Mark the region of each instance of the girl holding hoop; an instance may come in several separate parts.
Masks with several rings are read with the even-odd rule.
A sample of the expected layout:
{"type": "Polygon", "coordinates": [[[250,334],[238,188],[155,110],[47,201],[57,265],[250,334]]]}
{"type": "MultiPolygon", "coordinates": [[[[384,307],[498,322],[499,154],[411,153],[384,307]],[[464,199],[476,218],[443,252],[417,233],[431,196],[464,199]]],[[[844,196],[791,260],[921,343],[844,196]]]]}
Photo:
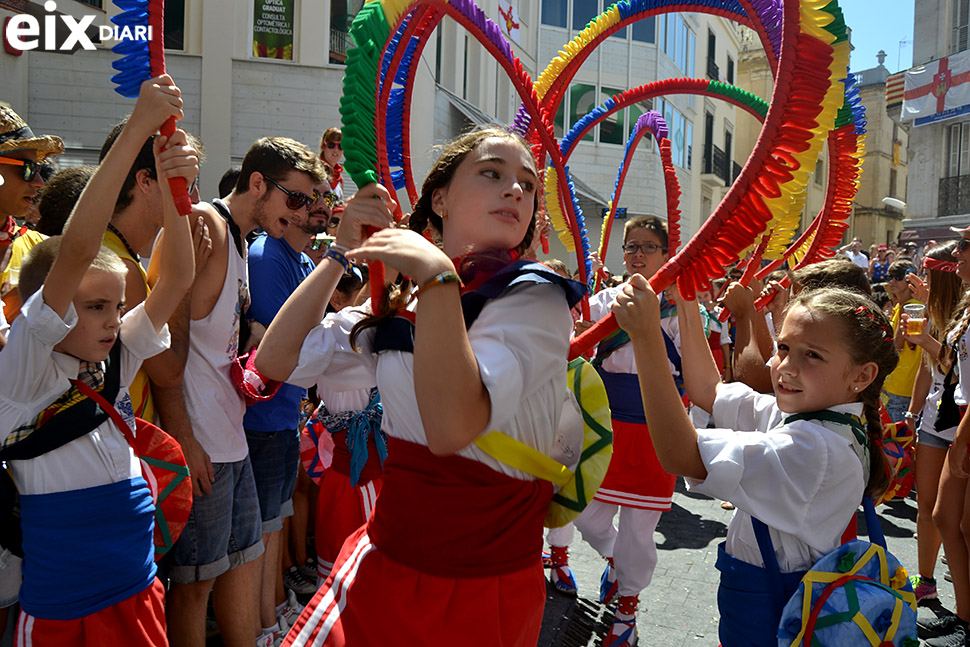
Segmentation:
{"type": "Polygon", "coordinates": [[[424,184],[407,230],[391,228],[390,194],[371,184],[349,202],[328,256],[287,302],[262,341],[260,372],[306,384],[333,370],[349,383],[376,381],[384,403],[383,427],[389,437],[383,489],[370,519],[344,545],[331,574],[290,631],[285,644],[364,645],[393,644],[536,645],[546,592],[541,563],[543,522],[552,494],[552,485],[498,462],[473,445],[476,436],[497,429],[544,453],[551,455],[565,393],[566,359],[572,322],[569,309],[581,296],[583,288],[536,263],[514,260],[532,242],[540,183],[529,147],[518,137],[496,128],[468,133],[445,146],[424,184]],[[383,261],[421,286],[413,295],[391,295],[390,316],[372,317],[353,327],[342,312],[322,318],[327,300],[342,272],[345,258],[383,261]],[[421,235],[428,225],[440,248],[421,235]],[[365,241],[364,226],[382,229],[365,241]]]}

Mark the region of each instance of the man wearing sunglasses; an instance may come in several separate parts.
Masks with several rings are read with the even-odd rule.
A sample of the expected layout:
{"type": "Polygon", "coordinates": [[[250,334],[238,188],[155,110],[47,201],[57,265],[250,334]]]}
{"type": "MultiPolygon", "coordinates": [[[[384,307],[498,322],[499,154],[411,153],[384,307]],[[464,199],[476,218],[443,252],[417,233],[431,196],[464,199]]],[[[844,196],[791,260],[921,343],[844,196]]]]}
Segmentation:
{"type": "MultiPolygon", "coordinates": [[[[265,548],[262,564],[260,591],[260,622],[265,633],[279,632],[282,636],[295,621],[301,610],[294,597],[277,598],[276,583],[280,577],[279,556],[284,548],[281,541],[284,518],[293,515],[293,499],[299,464],[299,422],[301,401],[306,393],[305,389],[284,383],[272,399],[251,404],[246,410],[244,427],[260,505],[263,544],[265,548]]],[[[248,263],[250,281],[251,303],[248,316],[263,327],[268,327],[289,296],[312,271],[316,265],[303,250],[315,235],[323,233],[331,216],[331,207],[336,198],[325,181],[313,188],[322,197],[309,208],[303,219],[287,229],[279,240],[263,233],[250,244],[248,263]]],[[[316,591],[315,568],[306,575],[299,570],[302,563],[289,569],[283,581],[294,594],[307,595],[316,591]]]]}
{"type": "Polygon", "coordinates": [[[169,324],[173,338],[189,338],[182,385],[190,426],[175,435],[183,447],[193,479],[195,496],[189,524],[171,551],[170,588],[167,607],[170,643],[175,647],[204,645],[206,602],[215,583],[216,608],[230,611],[216,615],[225,644],[250,644],[259,634],[259,619],[252,603],[259,589],[263,549],[261,514],[244,427],[245,401],[231,378],[231,367],[246,350],[241,334],[249,303],[246,236],[260,228],[271,238],[280,238],[287,229],[305,221],[308,209],[317,201],[315,187],[326,181],[326,172],[317,156],[302,143],[281,136],[258,139],[246,154],[234,189],[224,200],[216,199],[195,205],[211,237],[211,255],[196,277],[190,294],[190,322],[187,327],[169,324]]]}
{"type": "Polygon", "coordinates": [[[10,108],[0,107],[0,194],[0,272],[5,269],[9,258],[10,246],[19,233],[20,228],[15,219],[23,220],[45,183],[40,171],[42,162],[49,157],[62,153],[64,149],[63,141],[57,136],[36,136],[20,116],[10,108]]]}
{"type": "Polygon", "coordinates": [[[900,318],[904,305],[921,303],[913,297],[912,285],[908,280],[908,275],[916,273],[916,268],[909,259],[901,258],[889,264],[887,273],[888,279],[886,287],[893,300],[894,305],[891,318],[891,324],[895,333],[894,340],[899,356],[897,367],[887,376],[882,389],[888,397],[885,406],[893,421],[901,421],[909,406],[922,357],[922,352],[916,345],[908,343],[903,339],[900,318]]]}

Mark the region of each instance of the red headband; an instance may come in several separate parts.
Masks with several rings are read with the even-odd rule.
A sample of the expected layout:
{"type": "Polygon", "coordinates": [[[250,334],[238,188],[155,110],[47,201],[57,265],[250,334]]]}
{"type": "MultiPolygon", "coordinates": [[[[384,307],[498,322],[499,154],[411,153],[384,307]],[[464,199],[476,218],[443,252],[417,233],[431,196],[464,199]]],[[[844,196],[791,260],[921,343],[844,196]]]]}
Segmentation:
{"type": "Polygon", "coordinates": [[[944,261],[928,257],[923,259],[923,268],[926,269],[935,270],[943,272],[955,272],[957,268],[957,263],[952,261],[944,261]]]}

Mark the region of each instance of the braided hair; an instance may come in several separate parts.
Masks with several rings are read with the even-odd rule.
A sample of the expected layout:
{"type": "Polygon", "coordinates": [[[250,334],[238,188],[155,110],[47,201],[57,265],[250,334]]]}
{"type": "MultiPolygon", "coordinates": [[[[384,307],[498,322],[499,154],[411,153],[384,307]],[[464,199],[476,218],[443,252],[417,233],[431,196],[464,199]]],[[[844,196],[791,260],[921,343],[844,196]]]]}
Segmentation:
{"type": "Polygon", "coordinates": [[[883,432],[880,414],[880,396],[885,379],[897,367],[898,355],[893,342],[893,331],[889,322],[879,307],[868,298],[856,292],[839,288],[820,288],[813,290],[803,290],[788,305],[786,312],[796,306],[801,306],[812,312],[834,317],[841,323],[844,334],[845,346],[853,363],[860,365],[872,362],[878,366],[877,377],[857,396],[863,407],[870,452],[869,479],[864,494],[877,498],[886,490],[890,481],[888,464],[881,448],[883,432]]]}

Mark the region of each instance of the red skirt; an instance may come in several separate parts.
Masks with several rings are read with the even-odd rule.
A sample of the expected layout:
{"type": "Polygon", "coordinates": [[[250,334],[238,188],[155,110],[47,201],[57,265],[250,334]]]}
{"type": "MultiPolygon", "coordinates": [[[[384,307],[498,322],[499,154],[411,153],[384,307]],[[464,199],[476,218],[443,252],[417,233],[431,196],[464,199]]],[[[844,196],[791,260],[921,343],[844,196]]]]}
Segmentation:
{"type": "Polygon", "coordinates": [[[537,642],[545,599],[545,583],[541,564],[542,522],[553,493],[549,482],[516,480],[476,461],[457,456],[436,457],[425,446],[390,438],[381,494],[369,521],[346,540],[330,574],[288,634],[285,645],[374,646],[422,644],[534,647],[537,642]]]}
{"type": "Polygon", "coordinates": [[[350,477],[334,469],[327,469],[321,478],[316,514],[315,531],[315,542],[318,559],[318,576],[324,579],[330,575],[330,570],[347,538],[367,522],[382,486],[381,478],[369,481],[362,480],[356,487],[350,485],[350,477]]]}
{"type": "Polygon", "coordinates": [[[286,637],[284,647],[310,645],[366,647],[386,647],[390,645],[440,645],[495,647],[535,647],[538,640],[545,597],[545,582],[540,559],[533,566],[510,574],[477,578],[452,578],[425,574],[390,558],[372,544],[365,528],[361,528],[346,541],[328,580],[317,592],[286,637]]]}
{"type": "Polygon", "coordinates": [[[655,452],[647,425],[625,422],[613,419],[613,452],[607,474],[593,499],[604,503],[640,509],[665,511],[670,509],[677,477],[664,471],[655,452]]]}
{"type": "Polygon", "coordinates": [[[164,604],[164,587],[156,577],[151,585],[140,592],[118,603],[85,617],[69,620],[59,620],[36,618],[21,611],[16,630],[14,642],[16,647],[102,647],[106,645],[123,645],[127,647],[164,647],[168,645],[164,604]]]}

